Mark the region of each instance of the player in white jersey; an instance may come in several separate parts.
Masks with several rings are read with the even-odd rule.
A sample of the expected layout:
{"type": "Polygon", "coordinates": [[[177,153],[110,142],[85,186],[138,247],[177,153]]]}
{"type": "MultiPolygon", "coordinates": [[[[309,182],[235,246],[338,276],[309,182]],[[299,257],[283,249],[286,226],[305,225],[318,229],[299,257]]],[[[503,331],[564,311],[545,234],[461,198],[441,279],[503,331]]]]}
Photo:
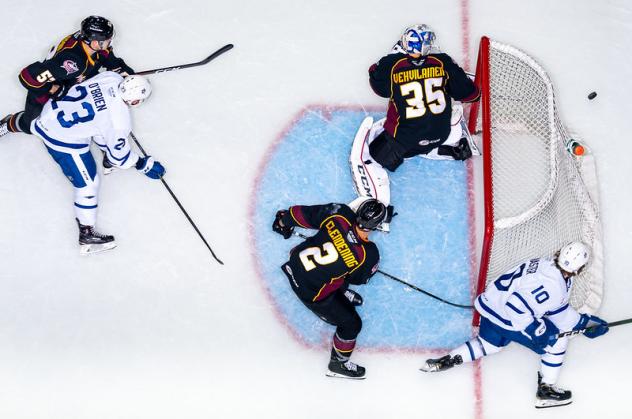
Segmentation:
{"type": "Polygon", "coordinates": [[[556,338],[559,331],[581,330],[592,327],[584,332],[587,337],[594,338],[604,334],[609,330],[607,322],[595,316],[577,313],[569,304],[569,292],[574,276],[580,272],[589,260],[589,248],[581,242],[572,242],[561,249],[554,259],[536,258],[525,261],[488,284],[487,289],[475,300],[475,307],[481,316],[479,335],[440,358],[427,360],[421,370],[427,372],[437,372],[499,352],[511,342],[516,342],[531,349],[541,355],[541,368],[538,374],[538,389],[536,395],[536,408],[550,407],[571,404],[572,392],[555,387],[564,358],[569,337],[556,338]]]}
{"type": "Polygon", "coordinates": [[[95,228],[97,213],[99,177],[94,158],[90,151],[90,145],[93,141],[104,153],[108,162],[115,167],[123,169],[134,167],[152,179],[159,179],[165,174],[165,168],[151,157],[140,157],[131,148],[128,138],[131,132],[131,119],[129,107],[139,105],[151,95],[151,86],[147,80],[139,76],[131,76],[124,78],[117,73],[106,71],[88,80],[73,86],[63,98],[47,102],[40,116],[32,123],[31,130],[34,134],[41,138],[49,153],[58,164],[75,189],[74,208],[77,222],[79,226],[79,242],[82,255],[115,248],[114,236],[98,233],[95,228]]]}

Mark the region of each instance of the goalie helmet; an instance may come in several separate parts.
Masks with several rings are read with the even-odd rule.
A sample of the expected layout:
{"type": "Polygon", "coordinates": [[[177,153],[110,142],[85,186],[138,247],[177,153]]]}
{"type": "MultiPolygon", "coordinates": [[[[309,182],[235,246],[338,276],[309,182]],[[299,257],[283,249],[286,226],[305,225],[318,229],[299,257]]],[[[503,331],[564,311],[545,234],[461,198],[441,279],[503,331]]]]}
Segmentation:
{"type": "Polygon", "coordinates": [[[559,268],[569,273],[576,274],[586,265],[590,257],[590,251],[587,245],[581,242],[572,242],[561,248],[557,257],[557,264],[559,268]]]}
{"type": "Polygon", "coordinates": [[[374,230],[382,224],[386,217],[387,213],[386,206],[376,199],[370,198],[360,204],[356,211],[356,222],[361,229],[366,230],[374,230]]]}
{"type": "Polygon", "coordinates": [[[435,46],[435,41],[436,37],[434,32],[428,25],[423,24],[419,25],[414,25],[407,28],[402,35],[401,42],[402,47],[406,52],[408,54],[420,54],[424,56],[430,53],[435,46]]]}
{"type": "Polygon", "coordinates": [[[99,41],[103,41],[110,40],[114,34],[114,28],[112,23],[104,17],[92,15],[84,19],[81,24],[81,36],[83,40],[90,42],[94,40],[99,41]]]}
{"type": "Polygon", "coordinates": [[[138,75],[126,76],[119,86],[119,90],[122,100],[131,107],[136,107],[143,103],[151,94],[152,90],[151,85],[147,79],[138,75]]]}

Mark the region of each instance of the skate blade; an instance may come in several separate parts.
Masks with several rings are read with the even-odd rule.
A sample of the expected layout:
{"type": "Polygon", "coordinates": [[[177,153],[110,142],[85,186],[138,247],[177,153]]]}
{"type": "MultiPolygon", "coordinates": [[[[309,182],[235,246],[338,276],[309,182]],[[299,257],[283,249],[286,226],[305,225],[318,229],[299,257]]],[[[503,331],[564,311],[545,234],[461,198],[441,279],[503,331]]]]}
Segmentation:
{"type": "Polygon", "coordinates": [[[116,171],[117,169],[114,167],[108,168],[104,167],[103,170],[103,175],[108,175],[116,171]]]}
{"type": "Polygon", "coordinates": [[[356,377],[349,376],[341,374],[331,371],[327,370],[326,375],[327,377],[338,378],[348,379],[357,380],[362,380],[366,378],[366,373],[364,376],[356,377]]]}
{"type": "Polygon", "coordinates": [[[428,373],[432,373],[439,372],[438,366],[435,364],[430,364],[426,363],[421,367],[419,369],[420,371],[428,373]]]}
{"type": "Polygon", "coordinates": [[[568,405],[572,403],[572,399],[562,401],[550,400],[542,400],[536,399],[535,406],[535,408],[541,409],[542,408],[546,408],[563,406],[568,405]]]}
{"type": "Polygon", "coordinates": [[[88,244],[80,245],[80,255],[89,255],[109,250],[114,249],[117,245],[115,241],[114,242],[99,244],[88,244]]]}
{"type": "Polygon", "coordinates": [[[382,223],[381,225],[377,227],[377,230],[384,233],[390,233],[390,223],[382,223]]]}

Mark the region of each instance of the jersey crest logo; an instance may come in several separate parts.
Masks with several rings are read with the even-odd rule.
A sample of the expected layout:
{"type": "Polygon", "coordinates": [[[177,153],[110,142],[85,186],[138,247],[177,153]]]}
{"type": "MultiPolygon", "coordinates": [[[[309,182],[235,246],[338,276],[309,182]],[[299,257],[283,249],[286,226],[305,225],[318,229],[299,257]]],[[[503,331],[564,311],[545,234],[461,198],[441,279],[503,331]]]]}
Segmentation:
{"type": "Polygon", "coordinates": [[[78,72],[79,70],[78,66],[74,61],[70,60],[65,60],[62,65],[61,67],[67,72],[67,76],[75,72],[78,72]]]}
{"type": "Polygon", "coordinates": [[[347,234],[347,241],[354,244],[358,244],[356,237],[352,230],[350,230],[347,234]]]}

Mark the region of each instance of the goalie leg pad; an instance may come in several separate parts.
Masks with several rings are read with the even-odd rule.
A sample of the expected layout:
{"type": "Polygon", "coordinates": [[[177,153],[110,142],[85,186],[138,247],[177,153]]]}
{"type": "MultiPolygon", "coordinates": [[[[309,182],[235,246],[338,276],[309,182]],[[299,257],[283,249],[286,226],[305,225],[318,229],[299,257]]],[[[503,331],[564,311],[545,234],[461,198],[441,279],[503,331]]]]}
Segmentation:
{"type": "Polygon", "coordinates": [[[390,202],[390,183],[388,174],[384,168],[377,162],[373,158],[369,152],[369,143],[370,139],[375,139],[383,130],[383,121],[379,121],[373,125],[373,118],[367,117],[362,123],[356,134],[349,159],[350,167],[355,190],[359,196],[376,198],[388,206],[390,202]]]}

